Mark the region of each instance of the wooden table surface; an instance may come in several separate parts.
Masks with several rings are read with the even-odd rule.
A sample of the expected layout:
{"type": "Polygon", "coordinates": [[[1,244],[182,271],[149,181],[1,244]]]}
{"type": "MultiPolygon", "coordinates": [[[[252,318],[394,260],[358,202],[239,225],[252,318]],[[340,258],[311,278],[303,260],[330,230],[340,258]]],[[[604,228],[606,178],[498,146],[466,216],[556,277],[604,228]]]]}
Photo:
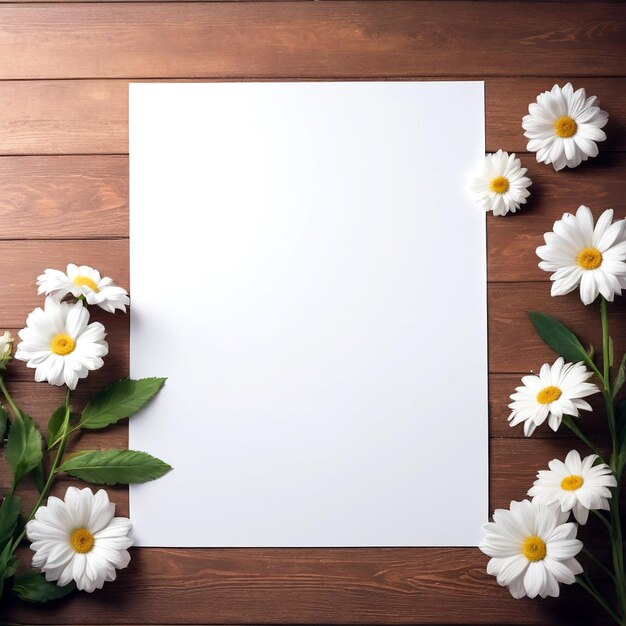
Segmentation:
{"type": "MultiPolygon", "coordinates": [[[[626,204],[626,5],[612,2],[514,2],[500,1],[260,2],[0,2],[0,327],[20,329],[28,312],[39,303],[33,281],[44,267],[62,268],[68,262],[91,264],[128,286],[128,82],[137,80],[372,79],[485,79],[487,150],[517,151],[533,180],[532,197],[520,215],[488,219],[490,435],[490,504],[492,509],[522,498],[539,468],[574,445],[564,432],[554,435],[541,428],[531,440],[506,424],[508,397],[520,376],[554,357],[534,336],[525,311],[536,308],[560,316],[586,340],[598,343],[598,317],[591,307],[584,308],[576,295],[550,299],[548,276],[537,268],[534,250],[555,219],[585,203],[597,212],[612,205],[623,218],[626,204]],[[520,120],[538,93],[569,80],[597,95],[610,116],[601,156],[575,170],[556,173],[526,152],[520,120]]],[[[131,566],[100,593],[75,595],[69,602],[41,607],[18,605],[5,608],[5,619],[32,624],[363,623],[496,624],[607,624],[579,588],[565,588],[560,599],[515,601],[484,572],[487,558],[476,549],[134,549],[131,566]]],[[[106,317],[112,349],[104,369],[90,377],[77,401],[104,382],[128,374],[128,317],[106,317]]],[[[42,422],[61,399],[62,390],[33,382],[32,372],[20,365],[11,369],[16,399],[42,422]]],[[[83,435],[83,447],[127,445],[126,425],[83,435]]],[[[626,313],[622,301],[611,307],[617,351],[626,349],[626,313]]],[[[112,488],[120,515],[128,512],[127,489],[112,488]]],[[[598,416],[589,419],[592,432],[603,433],[598,416]]],[[[449,120],[463,134],[464,119],[449,120]]],[[[586,536],[600,532],[591,522],[586,536]]],[[[61,481],[56,492],[62,493],[69,482],[61,481]]],[[[451,296],[448,306],[464,307],[451,296]]]]}

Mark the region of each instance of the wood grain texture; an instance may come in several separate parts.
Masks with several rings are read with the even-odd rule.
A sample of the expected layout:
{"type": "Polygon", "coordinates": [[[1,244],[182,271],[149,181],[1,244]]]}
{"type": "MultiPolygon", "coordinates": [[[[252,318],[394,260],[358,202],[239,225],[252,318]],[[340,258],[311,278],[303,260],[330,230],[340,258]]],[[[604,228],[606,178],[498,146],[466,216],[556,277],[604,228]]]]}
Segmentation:
{"type": "MultiPolygon", "coordinates": [[[[0,81],[0,155],[81,154],[124,154],[128,152],[128,83],[141,81],[115,80],[35,80],[31,81],[0,81]],[[15,107],[14,102],[21,102],[21,107],[15,107]]],[[[509,78],[487,78],[481,73],[469,78],[485,80],[486,108],[486,147],[489,152],[500,148],[516,152],[524,152],[527,143],[521,127],[521,119],[528,111],[528,105],[541,92],[551,88],[555,83],[564,84],[570,79],[551,74],[545,77],[509,78]]],[[[607,140],[601,146],[603,151],[626,151],[626,77],[587,78],[571,79],[575,88],[584,87],[589,95],[597,95],[601,104],[611,116],[606,128],[607,140]]],[[[365,69],[355,70],[354,79],[369,78],[365,69]]],[[[410,77],[416,80],[429,79],[425,75],[416,74],[410,77]]],[[[296,74],[294,79],[306,79],[306,74],[296,74]]],[[[462,133],[463,120],[455,121],[462,133]]]]}
{"type": "MultiPolygon", "coordinates": [[[[53,239],[128,238],[128,160],[126,156],[91,156],[33,157],[0,157],[0,218],[3,222],[0,239],[53,239]]],[[[598,214],[606,208],[614,207],[618,218],[626,213],[626,155],[619,153],[605,153],[574,171],[554,172],[551,167],[536,163],[533,154],[523,153],[519,155],[533,182],[531,197],[520,213],[502,218],[488,216],[488,278],[490,282],[533,281],[549,281],[549,274],[540,270],[534,249],[543,243],[543,235],[564,212],[574,212],[579,204],[585,202],[598,214]]]]}
{"type": "Polygon", "coordinates": [[[151,4],[137,3],[32,5],[28,11],[12,5],[0,5],[0,78],[22,78],[194,77],[367,77],[535,75],[539,74],[616,76],[626,74],[624,47],[626,24],[621,6],[608,2],[572,3],[565,12],[558,3],[529,4],[520,1],[506,4],[506,19],[494,19],[496,5],[491,2],[370,2],[202,3],[151,4]]]}
{"type": "MultiPolygon", "coordinates": [[[[623,3],[611,2],[432,1],[219,3],[160,2],[74,3],[66,1],[40,3],[0,3],[0,156],[0,309],[0,327],[20,328],[28,311],[42,302],[35,294],[35,277],[46,267],[62,267],[68,262],[93,264],[128,288],[128,82],[134,80],[435,79],[485,79],[487,150],[518,151],[534,182],[531,199],[519,215],[488,219],[489,341],[490,507],[494,508],[523,497],[538,470],[576,445],[567,433],[538,429],[531,440],[507,425],[509,397],[521,376],[555,357],[536,337],[524,311],[537,308],[559,316],[586,341],[599,342],[596,307],[583,307],[576,295],[550,299],[548,275],[538,269],[534,250],[554,220],[584,202],[597,212],[612,205],[620,218],[626,214],[626,19],[623,3]],[[601,156],[572,171],[555,173],[526,153],[520,120],[539,92],[569,80],[599,97],[610,118],[601,156]]],[[[486,558],[476,548],[422,549],[137,549],[130,568],[98,594],[74,596],[68,603],[39,607],[16,605],[0,608],[0,619],[26,624],[384,623],[604,626],[605,620],[578,589],[566,588],[558,601],[514,601],[485,572],[486,558]]],[[[129,373],[128,316],[94,314],[106,324],[112,349],[103,369],[91,375],[74,397],[76,409],[96,387],[129,373]]],[[[62,402],[62,390],[33,382],[32,371],[15,362],[9,372],[17,400],[44,426],[48,413],[62,402]]],[[[122,424],[104,431],[83,434],[72,443],[78,448],[125,446],[127,427],[122,424]]],[[[626,348],[625,306],[621,300],[611,306],[617,352],[626,348]]],[[[582,419],[585,428],[600,440],[607,440],[599,411],[582,419]]],[[[111,488],[120,515],[128,514],[127,489],[111,488]]],[[[34,501],[34,487],[26,485],[21,494],[28,505],[34,501]]],[[[63,478],[54,490],[58,496],[76,480],[63,478]]],[[[593,543],[602,534],[593,524],[584,531],[593,543]]],[[[446,306],[458,306],[462,324],[462,305],[451,297],[446,306]]],[[[0,472],[0,491],[8,478],[0,472]]]]}
{"type": "Polygon", "coordinates": [[[101,156],[96,158],[80,156],[58,157],[0,157],[0,220],[3,225],[0,234],[0,239],[83,238],[103,238],[128,237],[128,158],[124,156],[101,156]]]}

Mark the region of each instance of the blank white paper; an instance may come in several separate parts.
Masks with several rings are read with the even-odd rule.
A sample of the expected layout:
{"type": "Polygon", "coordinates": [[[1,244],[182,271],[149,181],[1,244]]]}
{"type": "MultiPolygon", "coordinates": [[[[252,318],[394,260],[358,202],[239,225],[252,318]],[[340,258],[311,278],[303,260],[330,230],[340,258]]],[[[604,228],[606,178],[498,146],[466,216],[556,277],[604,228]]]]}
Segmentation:
{"type": "Polygon", "coordinates": [[[175,467],[161,480],[131,488],[131,517],[138,546],[477,546],[488,509],[487,348],[485,214],[467,197],[467,173],[484,154],[484,95],[482,82],[301,82],[289,83],[131,84],[130,90],[131,377],[168,376],[166,386],[156,400],[130,421],[130,448],[149,451],[175,467]]]}

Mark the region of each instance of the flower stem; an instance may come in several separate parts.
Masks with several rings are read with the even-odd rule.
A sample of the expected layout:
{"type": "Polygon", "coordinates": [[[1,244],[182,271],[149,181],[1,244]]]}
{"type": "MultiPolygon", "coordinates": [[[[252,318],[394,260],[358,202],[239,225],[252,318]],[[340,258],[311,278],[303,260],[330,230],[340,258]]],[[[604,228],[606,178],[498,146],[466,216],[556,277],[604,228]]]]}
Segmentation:
{"type": "Polygon", "coordinates": [[[611,366],[611,341],[609,333],[609,328],[607,304],[605,298],[601,295],[600,304],[602,330],[604,386],[603,394],[605,402],[608,423],[612,444],[612,451],[610,465],[617,482],[610,503],[610,526],[612,530],[610,534],[612,551],[615,587],[618,604],[622,619],[621,624],[626,624],[626,573],[624,565],[624,550],[620,514],[620,505],[621,459],[620,443],[618,439],[614,406],[614,400],[611,388],[610,370],[611,366]]]}
{"type": "Polygon", "coordinates": [[[0,375],[0,389],[5,397],[13,412],[16,418],[20,419],[22,415],[21,412],[13,400],[4,382],[4,378],[0,375]]]}
{"type": "Polygon", "coordinates": [[[563,424],[564,424],[586,445],[596,454],[601,462],[605,462],[601,453],[582,432],[575,422],[573,417],[568,415],[564,415],[562,419],[563,424]]]}
{"type": "MultiPolygon", "coordinates": [[[[70,403],[70,389],[67,387],[65,401],[65,415],[61,430],[62,434],[60,444],[50,469],[48,478],[41,493],[35,505],[28,516],[25,521],[25,526],[34,516],[38,509],[47,498],[53,484],[57,469],[63,456],[69,432],[68,426],[69,426],[71,412],[70,403]]],[[[26,532],[25,527],[13,544],[12,551],[16,549],[21,542],[26,532]]]]}
{"type": "Polygon", "coordinates": [[[615,584],[617,582],[613,572],[596,557],[593,554],[590,550],[583,546],[582,552],[598,567],[606,574],[610,577],[615,584]]]}
{"type": "Polygon", "coordinates": [[[615,612],[595,589],[587,582],[581,577],[577,576],[575,581],[592,596],[605,610],[619,626],[625,626],[625,622],[621,620],[619,615],[615,612]]]}

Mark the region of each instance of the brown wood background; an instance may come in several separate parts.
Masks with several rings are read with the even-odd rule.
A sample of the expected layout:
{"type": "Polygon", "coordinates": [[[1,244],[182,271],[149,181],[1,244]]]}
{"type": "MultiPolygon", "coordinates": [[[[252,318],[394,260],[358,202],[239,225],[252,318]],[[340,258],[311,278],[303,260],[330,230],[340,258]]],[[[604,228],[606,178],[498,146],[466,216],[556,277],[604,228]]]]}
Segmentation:
{"type": "MultiPolygon", "coordinates": [[[[127,90],[129,80],[380,79],[485,79],[487,150],[518,151],[534,182],[529,204],[520,215],[488,219],[489,336],[491,460],[491,508],[507,506],[510,499],[522,499],[538,469],[573,446],[566,433],[552,434],[542,429],[529,441],[506,423],[508,397],[520,376],[554,357],[535,337],[524,311],[537,308],[558,315],[588,341],[598,342],[597,315],[574,296],[550,299],[548,276],[537,268],[534,250],[554,220],[584,202],[597,212],[612,205],[623,218],[626,200],[626,5],[617,2],[409,1],[313,2],[0,2],[0,327],[20,329],[28,312],[39,303],[33,282],[42,269],[72,262],[91,264],[128,285],[128,225],[127,90]],[[520,120],[539,92],[568,80],[598,96],[611,117],[601,156],[573,171],[556,173],[527,155],[520,120]]],[[[135,549],[130,567],[100,593],[77,595],[65,603],[40,607],[13,605],[2,609],[5,619],[28,624],[363,623],[474,624],[607,624],[579,589],[566,588],[558,600],[515,601],[485,573],[486,558],[476,549],[422,549],[135,549]]],[[[77,396],[77,403],[98,385],[128,373],[128,318],[104,316],[112,348],[105,368],[91,377],[77,396]]],[[[32,372],[15,365],[12,383],[18,401],[42,422],[61,399],[60,390],[32,382],[32,372]]],[[[87,447],[126,444],[125,425],[99,433],[87,433],[76,444],[87,447]]],[[[611,307],[617,350],[626,348],[626,313],[622,301],[611,307]]],[[[110,489],[120,514],[128,514],[127,491],[110,489]]],[[[592,433],[604,435],[600,415],[585,419],[592,433]]],[[[593,540],[599,529],[591,523],[584,533],[593,540]]],[[[463,133],[464,119],[449,120],[463,133]]],[[[448,306],[464,307],[451,296],[448,306]]]]}

